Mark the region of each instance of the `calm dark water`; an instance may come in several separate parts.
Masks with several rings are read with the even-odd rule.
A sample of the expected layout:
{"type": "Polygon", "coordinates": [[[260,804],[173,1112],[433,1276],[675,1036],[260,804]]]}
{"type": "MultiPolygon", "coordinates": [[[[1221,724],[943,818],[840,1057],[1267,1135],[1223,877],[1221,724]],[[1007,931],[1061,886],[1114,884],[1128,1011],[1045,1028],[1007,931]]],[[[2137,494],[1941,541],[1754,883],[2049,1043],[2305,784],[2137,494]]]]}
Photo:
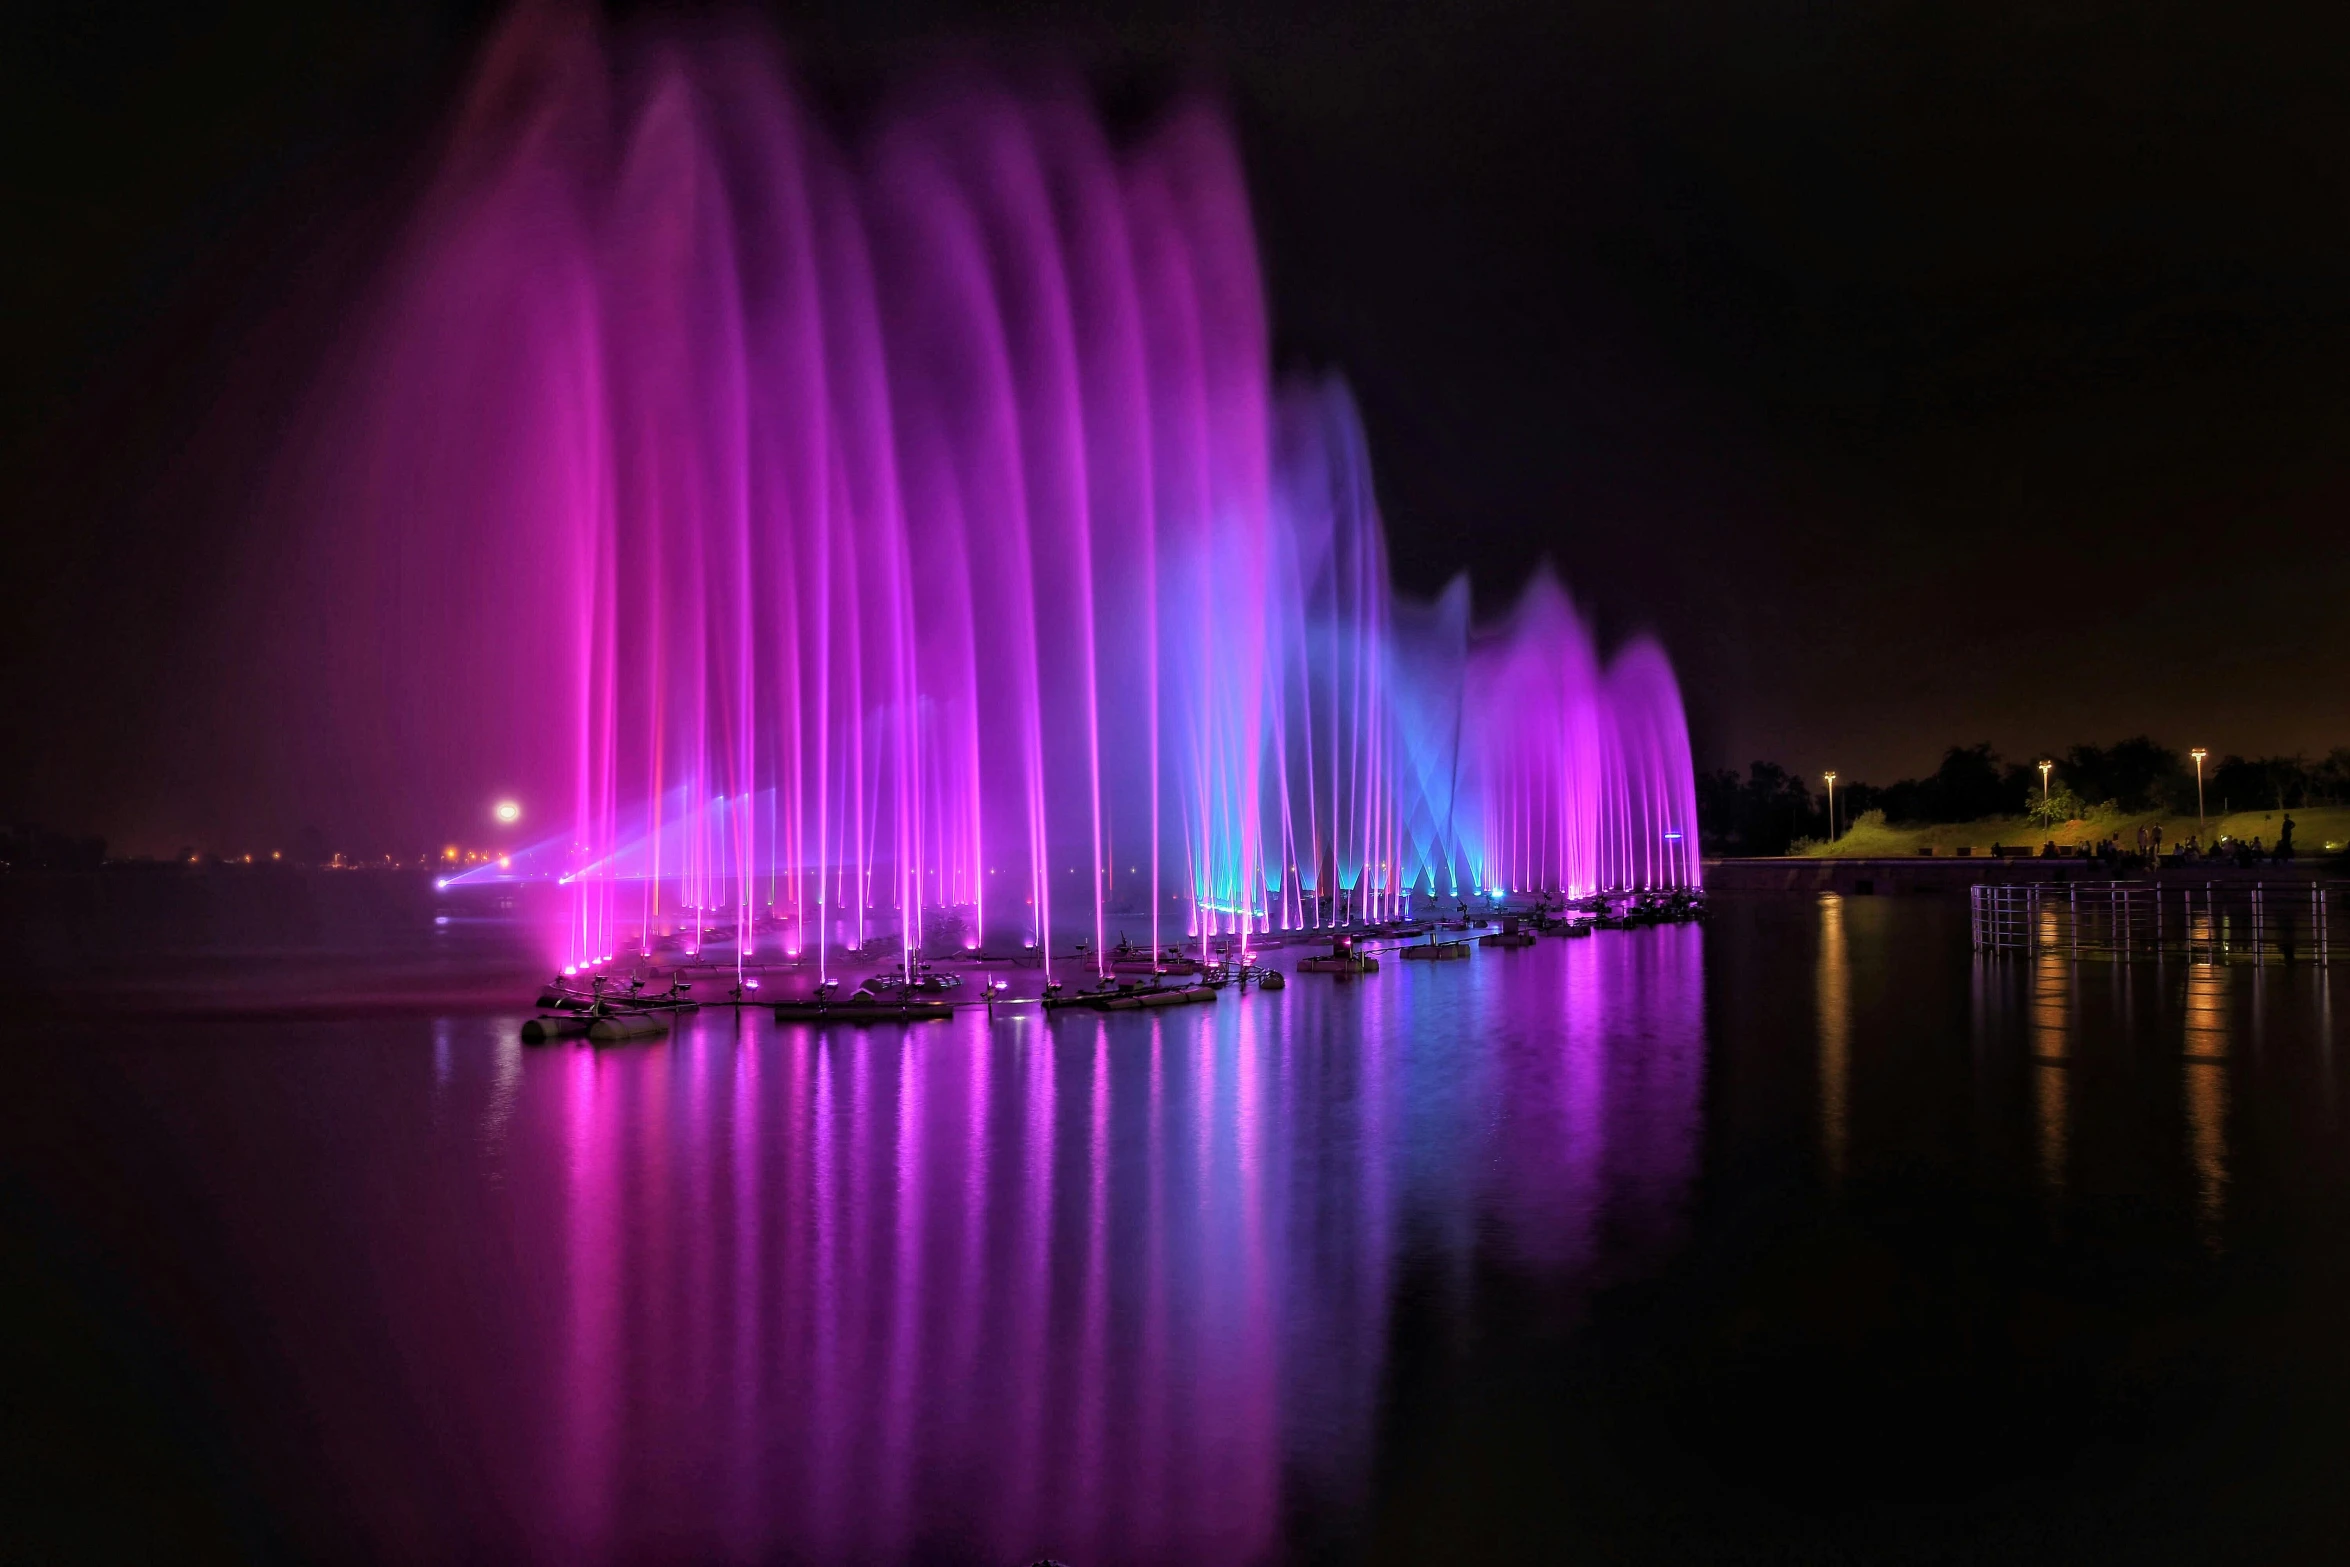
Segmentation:
{"type": "Polygon", "coordinates": [[[512,1015],[225,1024],[47,1023],[8,1046],[0,1139],[8,1327],[0,1547],[11,1557],[1071,1562],[1925,1559],[2338,1559],[2350,1544],[2350,1231],[2338,1020],[2346,980],[2315,969],[1977,965],[1960,903],[1866,899],[1728,901],[1709,928],[1623,933],[1225,1000],[1212,1009],[831,1032],[713,1013],[655,1048],[521,1047],[512,1015]]]}

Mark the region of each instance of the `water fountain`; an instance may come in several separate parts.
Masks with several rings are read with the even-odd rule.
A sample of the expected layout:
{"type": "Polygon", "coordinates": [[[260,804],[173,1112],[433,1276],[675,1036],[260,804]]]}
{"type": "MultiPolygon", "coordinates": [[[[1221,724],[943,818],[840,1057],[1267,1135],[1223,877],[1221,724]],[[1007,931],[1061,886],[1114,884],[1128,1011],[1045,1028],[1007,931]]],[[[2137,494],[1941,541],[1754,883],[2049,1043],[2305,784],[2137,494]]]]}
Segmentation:
{"type": "Polygon", "coordinates": [[[1275,384],[1242,170],[1221,117],[1185,103],[1130,145],[1112,141],[1074,80],[1020,85],[975,71],[926,79],[845,141],[819,124],[766,40],[728,29],[606,37],[591,20],[530,9],[495,38],[403,247],[294,468],[302,542],[289,558],[290,616],[326,655],[281,689],[333,708],[347,767],[374,765],[354,706],[380,718],[389,768],[419,789],[452,791],[494,757],[542,837],[459,879],[548,878],[564,888],[563,961],[581,969],[639,952],[812,959],[983,949],[1106,970],[1113,940],[1169,944],[1379,921],[1474,898],[1697,883],[1690,759],[1677,687],[1662,651],[1639,641],[1604,659],[1562,587],[1546,573],[1500,625],[1472,626],[1465,582],[1425,606],[1392,593],[1361,427],[1340,383],[1275,384]]]}

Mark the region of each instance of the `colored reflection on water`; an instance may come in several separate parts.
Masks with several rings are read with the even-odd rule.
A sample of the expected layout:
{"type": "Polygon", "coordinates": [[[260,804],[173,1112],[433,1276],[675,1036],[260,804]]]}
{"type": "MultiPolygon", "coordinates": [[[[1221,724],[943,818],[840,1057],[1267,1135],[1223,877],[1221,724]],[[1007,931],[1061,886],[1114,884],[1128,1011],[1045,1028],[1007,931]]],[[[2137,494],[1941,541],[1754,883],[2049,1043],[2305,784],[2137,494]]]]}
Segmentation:
{"type": "MultiPolygon", "coordinates": [[[[2152,1515],[2117,1492],[2072,1496],[2066,1432],[2151,1429],[2181,1470],[2227,1461],[2180,1438],[2166,1346],[2188,1342],[2203,1376],[2233,1375],[2196,1318],[2205,1283],[2254,1258],[2281,1289],[2307,1278],[2314,1314],[2255,1313],[2261,1346],[2332,1342],[2344,1183],[2331,973],[2312,966],[1973,959],[1962,904],[1856,897],[1721,902],[1710,925],[1558,941],[1159,1013],[1019,1015],[836,1033],[712,1010],[659,1046],[521,1048],[511,1017],[91,1026],[20,1050],[0,1112],[0,1196],[13,1205],[20,1300],[77,1280],[0,1361],[54,1449],[101,1453],[133,1516],[159,1496],[195,1496],[190,1517],[101,1556],[255,1555],[297,1558],[1163,1563],[1610,1557],[1669,1517],[1700,1560],[1865,1558],[1849,1536],[1755,1535],[1748,1499],[1892,1464],[1907,1487],[1949,1479],[1944,1518],[2000,1486],[2109,1525],[2152,1515]],[[1780,1441],[1792,1399],[1834,1413],[1823,1458],[1780,1441]]],[[[2326,1467],[2251,1465],[2239,1488],[2326,1467]]]]}
{"type": "MultiPolygon", "coordinates": [[[[1275,1550],[1287,1488],[1358,1506],[1368,1491],[1399,1250],[1457,1272],[1478,1252],[1562,1280],[1655,1252],[1677,1233],[1695,1159],[1703,1061],[1703,934],[1691,928],[1569,944],[1349,987],[1326,983],[1175,1014],[964,1017],[932,1028],[834,1031],[705,1013],[659,1049],[518,1051],[503,1024],[440,1025],[492,1064],[472,1086],[481,1178],[496,1182],[499,1274],[466,1314],[501,1329],[518,1293],[542,1297],[541,1332],[496,1335],[511,1440],[480,1455],[519,1541],[579,1558],[673,1550],[741,1558],[789,1548],[809,1560],[902,1560],[942,1548],[987,1559],[1246,1561],[1275,1550]]],[[[411,1301],[410,1321],[449,1332],[451,1301],[411,1301]]]]}
{"type": "MultiPolygon", "coordinates": [[[[2214,963],[2190,963],[2186,970],[2183,1028],[2183,1087],[2197,1197],[2198,1230],[2206,1246],[2220,1248],[2228,1185],[2227,1119],[2230,1095],[2228,1072],[2231,1053],[2228,1026],[2227,972],[2214,963]]],[[[2253,975],[2256,1005],[2259,975],[2253,975]]]]}
{"type": "Polygon", "coordinates": [[[1831,1179],[1841,1179],[1845,1168],[1849,1107],[1851,981],[1842,896],[1830,893],[1819,899],[1819,949],[1816,1002],[1818,1021],[1823,1159],[1831,1179]]]}
{"type": "Polygon", "coordinates": [[[2049,1193],[2061,1195],[2065,1189],[2068,1159],[2072,1010],[2077,964],[2059,943],[2056,912],[2051,908],[2041,910],[2036,954],[2030,961],[2033,1080],[2041,1180],[2049,1193]]]}

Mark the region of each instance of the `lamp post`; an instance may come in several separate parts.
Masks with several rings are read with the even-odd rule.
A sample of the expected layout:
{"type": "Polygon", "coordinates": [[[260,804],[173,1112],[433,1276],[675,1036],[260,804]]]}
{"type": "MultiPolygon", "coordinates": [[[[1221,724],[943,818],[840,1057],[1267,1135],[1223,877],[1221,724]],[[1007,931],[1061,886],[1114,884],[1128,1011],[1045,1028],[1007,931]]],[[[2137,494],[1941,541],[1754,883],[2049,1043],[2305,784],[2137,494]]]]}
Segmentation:
{"type": "Polygon", "coordinates": [[[2051,760],[2042,760],[2037,765],[2043,776],[2043,816],[2047,816],[2050,799],[2050,775],[2053,764],[2051,760]]]}
{"type": "Polygon", "coordinates": [[[1828,805],[1830,816],[1830,841],[1832,842],[1837,838],[1834,793],[1834,787],[1837,775],[1832,769],[1824,774],[1827,787],[1828,805]]]}
{"type": "Polygon", "coordinates": [[[2198,789],[2198,828],[2197,843],[2200,851],[2201,846],[2200,841],[2205,829],[2203,765],[2208,753],[2206,749],[2196,748],[2191,750],[2190,755],[2195,763],[2198,789]]]}

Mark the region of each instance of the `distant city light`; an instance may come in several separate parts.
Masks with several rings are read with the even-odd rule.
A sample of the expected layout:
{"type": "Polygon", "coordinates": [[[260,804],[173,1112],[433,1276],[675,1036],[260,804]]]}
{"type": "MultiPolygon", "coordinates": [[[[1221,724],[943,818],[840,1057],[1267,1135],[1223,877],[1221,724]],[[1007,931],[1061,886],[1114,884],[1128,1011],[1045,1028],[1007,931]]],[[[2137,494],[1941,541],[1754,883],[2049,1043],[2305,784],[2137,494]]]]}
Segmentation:
{"type": "Polygon", "coordinates": [[[519,821],[521,814],[521,808],[518,802],[509,799],[499,801],[494,808],[494,815],[497,821],[503,824],[511,825],[519,821]]]}

